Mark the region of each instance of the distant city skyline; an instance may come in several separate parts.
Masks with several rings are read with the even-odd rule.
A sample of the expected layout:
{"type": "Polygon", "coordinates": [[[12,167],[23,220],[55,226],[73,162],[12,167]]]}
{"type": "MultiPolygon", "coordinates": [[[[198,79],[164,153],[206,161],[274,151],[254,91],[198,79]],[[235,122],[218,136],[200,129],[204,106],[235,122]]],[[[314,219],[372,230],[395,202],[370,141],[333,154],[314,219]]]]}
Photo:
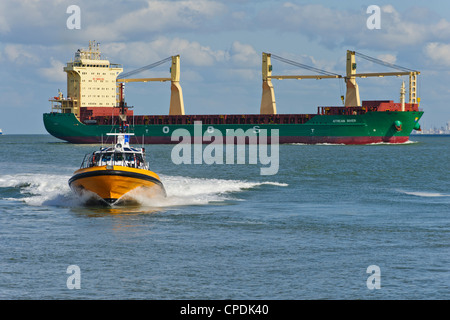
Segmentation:
{"type": "Polygon", "coordinates": [[[449,134],[450,136],[450,121],[448,121],[445,125],[441,126],[432,125],[428,126],[427,125],[426,123],[423,123],[422,130],[419,132],[413,132],[416,134],[449,134]]]}
{"type": "MultiPolygon", "coordinates": [[[[358,0],[336,1],[267,1],[234,0],[224,1],[202,0],[170,1],[152,0],[120,1],[82,1],[51,0],[43,1],[8,0],[0,2],[0,66],[2,73],[0,80],[0,126],[5,134],[46,133],[41,114],[50,111],[49,98],[57,95],[58,89],[67,95],[66,74],[62,69],[79,48],[86,48],[90,40],[98,40],[103,57],[123,66],[127,72],[177,54],[181,56],[181,78],[186,114],[259,113],[262,90],[261,68],[262,52],[269,52],[306,65],[343,75],[346,71],[346,50],[353,50],[401,66],[420,71],[418,90],[420,106],[425,112],[420,122],[423,127],[445,127],[450,119],[450,109],[447,105],[450,98],[450,3],[439,1],[380,1],[364,3],[358,0]]],[[[341,96],[346,92],[342,78],[316,80],[273,80],[278,113],[315,113],[318,106],[342,105],[341,96]]],[[[128,105],[134,106],[134,114],[168,114],[170,94],[170,83],[131,83],[126,86],[125,94],[128,105]]],[[[402,80],[408,86],[408,76],[357,79],[362,100],[399,100],[402,80]]],[[[275,74],[307,74],[311,72],[276,60],[273,65],[275,74]]],[[[359,58],[357,66],[359,72],[388,72],[393,70],[359,58]]],[[[138,76],[166,76],[169,72],[169,65],[165,64],[138,76]]]]}

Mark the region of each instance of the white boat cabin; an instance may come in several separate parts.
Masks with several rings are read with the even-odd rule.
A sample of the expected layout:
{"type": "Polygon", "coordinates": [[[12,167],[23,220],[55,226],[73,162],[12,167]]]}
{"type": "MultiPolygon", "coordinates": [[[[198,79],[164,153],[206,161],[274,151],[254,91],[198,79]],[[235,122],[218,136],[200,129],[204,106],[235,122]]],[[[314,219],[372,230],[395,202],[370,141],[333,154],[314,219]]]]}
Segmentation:
{"type": "Polygon", "coordinates": [[[117,134],[117,142],[114,146],[108,147],[103,147],[98,151],[86,155],[81,166],[83,168],[98,166],[120,166],[144,169],[148,169],[148,163],[145,162],[145,149],[132,147],[129,144],[129,134],[117,134]]]}

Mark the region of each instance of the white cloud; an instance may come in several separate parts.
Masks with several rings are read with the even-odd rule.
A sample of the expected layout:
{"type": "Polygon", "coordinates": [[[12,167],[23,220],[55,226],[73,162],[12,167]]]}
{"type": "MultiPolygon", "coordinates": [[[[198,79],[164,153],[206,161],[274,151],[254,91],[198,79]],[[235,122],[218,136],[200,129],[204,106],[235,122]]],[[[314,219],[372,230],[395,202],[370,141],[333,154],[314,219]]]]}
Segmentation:
{"type": "Polygon", "coordinates": [[[381,54],[377,56],[377,58],[383,61],[393,64],[395,64],[397,59],[395,55],[391,54],[381,54]]]}
{"type": "MultiPolygon", "coordinates": [[[[330,48],[341,46],[349,46],[361,49],[388,50],[400,50],[408,46],[419,46],[431,41],[450,41],[450,22],[446,19],[411,19],[408,15],[408,7],[401,13],[392,5],[381,6],[381,30],[368,30],[366,23],[369,16],[366,12],[366,7],[362,6],[353,10],[331,7],[320,4],[300,4],[287,2],[282,4],[276,4],[261,10],[258,19],[258,25],[263,28],[273,28],[284,32],[297,33],[330,48]],[[281,23],[266,23],[269,21],[276,21],[281,23]]],[[[415,8],[414,13],[419,16],[421,11],[427,16],[431,15],[428,8],[415,8]]]]}
{"type": "Polygon", "coordinates": [[[432,25],[432,29],[431,32],[432,36],[437,38],[438,39],[450,40],[450,22],[444,19],[440,19],[436,24],[432,25]]]}
{"type": "Polygon", "coordinates": [[[60,0],[49,0],[44,2],[37,0],[28,0],[8,1],[9,0],[0,2],[0,34],[9,35],[11,39],[31,36],[31,40],[36,35],[39,39],[45,35],[38,33],[47,28],[53,28],[49,30],[54,30],[56,26],[67,18],[65,11],[64,3],[60,0]],[[20,35],[16,33],[20,30],[20,35]]]}
{"type": "Polygon", "coordinates": [[[446,66],[450,66],[450,44],[436,43],[438,42],[433,42],[427,44],[424,50],[425,54],[432,60],[434,64],[446,66]]]}
{"type": "Polygon", "coordinates": [[[202,0],[169,1],[159,0],[111,1],[104,0],[92,1],[82,0],[74,2],[81,8],[81,30],[68,30],[66,22],[70,15],[66,11],[68,6],[74,3],[63,0],[48,0],[44,1],[34,0],[1,0],[0,5],[0,35],[4,36],[3,41],[26,43],[49,43],[53,41],[68,41],[72,42],[94,38],[104,42],[109,41],[134,41],[138,39],[148,39],[156,34],[169,31],[183,32],[195,30],[207,32],[211,29],[211,25],[220,24],[221,17],[228,14],[227,5],[218,1],[202,0]]]}
{"type": "Polygon", "coordinates": [[[261,74],[260,70],[256,70],[253,68],[229,68],[225,70],[225,72],[226,76],[230,79],[241,79],[245,81],[258,79],[261,78],[261,74]]]}
{"type": "MultiPolygon", "coordinates": [[[[450,41],[450,21],[444,18],[425,19],[421,18],[414,19],[409,16],[410,8],[399,11],[392,5],[381,6],[381,30],[368,30],[366,26],[367,15],[364,4],[349,10],[338,5],[328,6],[320,4],[302,4],[295,2],[266,2],[256,5],[249,1],[239,1],[187,0],[183,1],[137,0],[132,2],[99,0],[95,1],[81,0],[77,2],[81,9],[81,30],[67,30],[66,21],[69,16],[65,11],[70,2],[59,0],[38,1],[32,0],[8,1],[0,1],[0,34],[5,36],[2,40],[6,42],[50,44],[50,41],[66,41],[72,43],[89,39],[95,39],[101,42],[120,42],[153,41],[155,36],[181,37],[185,34],[195,32],[199,39],[191,38],[191,46],[194,41],[201,42],[200,37],[204,34],[208,35],[233,32],[278,31],[298,37],[305,36],[329,48],[341,46],[379,50],[400,50],[408,46],[419,46],[429,42],[443,42],[450,41]]],[[[414,7],[414,17],[430,16],[430,10],[423,7],[414,7]]],[[[205,57],[215,53],[206,53],[208,47],[203,44],[202,54],[207,55],[200,59],[206,65],[212,61],[205,57]]],[[[235,63],[243,56],[235,56],[235,63]]]]}
{"type": "Polygon", "coordinates": [[[185,64],[196,66],[211,66],[218,62],[228,60],[228,54],[223,50],[213,50],[211,47],[202,45],[198,42],[179,38],[170,39],[165,37],[161,37],[151,42],[131,42],[127,43],[117,42],[106,44],[101,47],[102,53],[114,60],[110,62],[121,63],[126,67],[139,67],[159,61],[170,56],[180,54],[182,65],[185,64]]]}
{"type": "Polygon", "coordinates": [[[4,48],[4,54],[8,61],[12,62],[19,65],[32,64],[39,62],[39,57],[32,52],[32,47],[28,47],[24,45],[16,44],[7,44],[4,48]]]}
{"type": "MultiPolygon", "coordinates": [[[[10,32],[10,27],[8,23],[8,22],[5,17],[0,16],[0,34],[8,34],[6,33],[10,32]]],[[[0,10],[2,10],[1,7],[0,10]]]]}
{"type": "Polygon", "coordinates": [[[86,34],[94,34],[105,41],[113,41],[129,39],[137,39],[136,38],[170,30],[184,31],[201,29],[205,24],[210,23],[219,16],[227,12],[226,6],[219,2],[204,0],[171,1],[147,0],[145,6],[128,12],[121,13],[120,16],[107,23],[103,21],[99,22],[95,20],[95,16],[88,15],[87,20],[83,25],[88,25],[83,32],[86,34]]]}
{"type": "Polygon", "coordinates": [[[288,31],[297,33],[308,37],[328,46],[334,46],[342,42],[345,37],[351,36],[358,32],[361,27],[357,27],[358,25],[366,27],[365,14],[354,14],[353,12],[342,10],[337,10],[318,4],[309,4],[303,5],[287,2],[282,5],[275,5],[261,11],[259,17],[259,24],[265,28],[281,28],[284,32],[288,31]],[[269,21],[274,21],[274,23],[266,23],[269,21]]]}
{"type": "Polygon", "coordinates": [[[47,80],[57,82],[62,82],[66,81],[66,74],[63,70],[63,69],[65,65],[64,63],[53,58],[50,58],[50,62],[51,66],[46,68],[39,68],[39,74],[45,77],[47,80]]]}
{"type": "Polygon", "coordinates": [[[196,66],[210,66],[214,65],[218,61],[224,61],[227,57],[227,53],[222,50],[213,50],[208,46],[204,46],[197,42],[191,42],[187,40],[183,39],[176,38],[172,40],[168,40],[169,44],[167,45],[170,49],[171,52],[178,52],[181,56],[183,60],[187,60],[185,61],[196,66]]]}
{"type": "MultiPolygon", "coordinates": [[[[183,81],[201,82],[212,78],[216,79],[225,76],[229,79],[230,77],[253,81],[256,77],[260,77],[260,69],[261,57],[251,45],[237,41],[234,41],[229,51],[211,48],[196,41],[189,41],[188,39],[160,37],[150,42],[145,42],[141,41],[133,42],[118,42],[108,43],[101,45],[102,56],[114,63],[123,64],[124,71],[127,72],[158,61],[173,55],[179,54],[181,59],[181,77],[183,81]],[[208,70],[205,74],[205,66],[208,70]]],[[[138,75],[138,77],[161,77],[168,76],[168,70],[164,69],[167,64],[138,75]]]]}
{"type": "Polygon", "coordinates": [[[188,39],[160,37],[150,42],[145,42],[141,41],[135,42],[119,42],[107,43],[101,46],[102,54],[104,58],[108,58],[111,62],[123,64],[125,69],[130,68],[136,68],[156,62],[170,56],[179,54],[181,58],[181,64],[196,67],[209,67],[221,65],[230,68],[235,67],[242,71],[242,67],[249,67],[259,71],[258,67],[261,62],[261,57],[252,46],[238,41],[234,41],[229,51],[220,49],[214,49],[209,46],[206,46],[196,41],[189,41],[188,39]]]}
{"type": "Polygon", "coordinates": [[[234,41],[231,48],[231,60],[235,63],[239,65],[246,66],[255,66],[260,65],[261,60],[260,56],[251,45],[242,43],[238,41],[234,41]]]}
{"type": "Polygon", "coordinates": [[[381,11],[387,13],[392,13],[396,14],[396,12],[395,8],[391,5],[386,5],[381,7],[381,11]]]}

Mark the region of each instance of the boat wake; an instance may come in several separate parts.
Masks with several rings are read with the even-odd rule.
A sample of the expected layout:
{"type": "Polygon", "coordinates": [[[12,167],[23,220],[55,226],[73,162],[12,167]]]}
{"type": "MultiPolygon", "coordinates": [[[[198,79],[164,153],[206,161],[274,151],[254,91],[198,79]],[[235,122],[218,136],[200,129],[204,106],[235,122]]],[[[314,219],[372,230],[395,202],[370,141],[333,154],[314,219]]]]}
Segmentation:
{"type": "MultiPolygon", "coordinates": [[[[126,203],[130,200],[138,205],[146,207],[161,208],[195,205],[202,205],[222,203],[228,200],[239,201],[239,193],[266,185],[282,187],[289,186],[285,183],[273,182],[254,182],[239,180],[211,179],[160,175],[166,189],[167,197],[147,197],[146,192],[136,189],[126,194],[126,203]]],[[[75,207],[86,206],[92,203],[91,195],[87,194],[80,196],[73,193],[68,185],[69,176],[61,175],[33,174],[17,174],[0,176],[0,200],[24,202],[31,206],[44,206],[75,207]]],[[[119,199],[118,204],[123,203],[123,199],[119,199]]]]}
{"type": "Polygon", "coordinates": [[[285,145],[294,145],[311,146],[344,146],[347,144],[339,143],[316,143],[312,144],[304,143],[289,143],[285,145]]]}
{"type": "Polygon", "coordinates": [[[73,197],[67,183],[67,177],[59,175],[23,173],[24,174],[4,175],[0,177],[0,193],[2,200],[15,201],[21,201],[33,206],[48,205],[52,205],[56,206],[65,204],[69,206],[76,205],[79,201],[73,197]],[[10,195],[10,197],[3,197],[4,194],[10,195]]]}
{"type": "Polygon", "coordinates": [[[286,184],[275,182],[252,182],[237,180],[194,178],[178,176],[160,176],[166,188],[167,197],[147,198],[141,197],[138,189],[134,192],[127,194],[133,197],[143,205],[162,207],[190,205],[202,205],[212,203],[219,203],[228,200],[238,200],[234,194],[258,187],[264,185],[287,186],[286,184]]]}
{"type": "Polygon", "coordinates": [[[419,141],[415,141],[407,140],[409,141],[398,143],[384,142],[380,142],[365,144],[368,145],[399,145],[406,145],[419,143],[419,141]]]}
{"type": "MultiPolygon", "coordinates": [[[[399,143],[385,142],[378,142],[363,144],[359,144],[364,146],[366,145],[368,146],[379,145],[405,145],[414,144],[418,143],[418,141],[414,141],[408,140],[409,141],[399,143]]],[[[317,143],[313,144],[301,143],[290,143],[286,145],[296,145],[315,146],[356,146],[354,145],[349,145],[341,143],[317,143]]]]}
{"type": "Polygon", "coordinates": [[[445,194],[437,192],[428,192],[418,191],[414,191],[396,190],[399,192],[404,194],[409,195],[420,197],[450,197],[450,194],[445,194]]]}

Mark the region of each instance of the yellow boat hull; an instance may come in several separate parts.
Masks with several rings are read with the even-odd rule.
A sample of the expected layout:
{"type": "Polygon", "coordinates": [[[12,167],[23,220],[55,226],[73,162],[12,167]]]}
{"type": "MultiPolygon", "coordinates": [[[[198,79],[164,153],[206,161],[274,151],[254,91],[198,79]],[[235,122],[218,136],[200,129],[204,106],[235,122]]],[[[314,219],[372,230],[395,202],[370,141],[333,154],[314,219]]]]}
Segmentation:
{"type": "Polygon", "coordinates": [[[146,192],[149,196],[166,195],[164,187],[158,175],[151,171],[142,169],[119,166],[97,166],[95,167],[83,168],[76,171],[73,176],[69,179],[69,185],[72,190],[79,194],[83,194],[87,191],[92,192],[105,201],[109,203],[114,203],[132,190],[139,188],[144,188],[149,192],[146,192]]]}

